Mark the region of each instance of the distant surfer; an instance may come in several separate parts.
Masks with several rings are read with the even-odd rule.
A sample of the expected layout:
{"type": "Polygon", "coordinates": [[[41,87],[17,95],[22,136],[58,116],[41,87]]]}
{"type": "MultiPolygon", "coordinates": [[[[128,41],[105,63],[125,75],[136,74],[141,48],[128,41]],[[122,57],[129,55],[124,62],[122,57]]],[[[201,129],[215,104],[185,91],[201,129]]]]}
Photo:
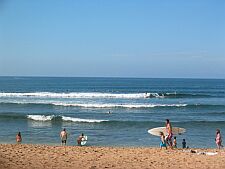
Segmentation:
{"type": "Polygon", "coordinates": [[[61,145],[66,145],[67,139],[67,133],[65,128],[61,131],[60,135],[61,139],[61,145]]]}
{"type": "Polygon", "coordinates": [[[173,135],[172,130],[172,126],[169,120],[170,119],[166,119],[166,130],[167,134],[166,141],[169,146],[172,147],[172,139],[173,135]]]}
{"type": "Polygon", "coordinates": [[[150,92],[149,95],[146,91],[144,97],[146,98],[150,98],[150,92]]]}
{"type": "Polygon", "coordinates": [[[111,111],[109,109],[108,114],[111,114],[111,111]]]}
{"type": "Polygon", "coordinates": [[[164,93],[159,93],[159,96],[157,97],[164,98],[165,97],[164,93]]]}

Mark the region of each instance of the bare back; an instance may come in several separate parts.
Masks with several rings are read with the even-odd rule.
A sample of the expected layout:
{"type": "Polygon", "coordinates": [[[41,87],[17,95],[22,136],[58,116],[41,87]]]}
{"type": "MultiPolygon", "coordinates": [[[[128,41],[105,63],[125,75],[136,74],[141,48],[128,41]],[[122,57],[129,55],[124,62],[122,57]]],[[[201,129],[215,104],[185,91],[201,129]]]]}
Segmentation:
{"type": "Polygon", "coordinates": [[[67,135],[66,131],[61,131],[60,136],[62,140],[67,140],[67,135]]]}

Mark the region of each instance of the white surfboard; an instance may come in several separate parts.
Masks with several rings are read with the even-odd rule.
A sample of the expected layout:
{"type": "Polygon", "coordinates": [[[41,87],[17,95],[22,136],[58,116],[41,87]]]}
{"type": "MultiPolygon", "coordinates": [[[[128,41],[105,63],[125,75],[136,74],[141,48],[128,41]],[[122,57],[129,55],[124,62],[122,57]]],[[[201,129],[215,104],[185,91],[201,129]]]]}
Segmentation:
{"type": "Polygon", "coordinates": [[[87,142],[87,136],[83,136],[83,138],[81,140],[81,146],[84,146],[87,142]]]}
{"type": "MultiPolygon", "coordinates": [[[[167,136],[166,127],[156,127],[158,128],[149,129],[148,132],[149,133],[156,136],[160,136],[160,132],[163,132],[166,137],[166,134],[167,136]]],[[[173,135],[179,135],[187,131],[186,130],[186,129],[178,127],[172,127],[172,131],[173,135]]]]}

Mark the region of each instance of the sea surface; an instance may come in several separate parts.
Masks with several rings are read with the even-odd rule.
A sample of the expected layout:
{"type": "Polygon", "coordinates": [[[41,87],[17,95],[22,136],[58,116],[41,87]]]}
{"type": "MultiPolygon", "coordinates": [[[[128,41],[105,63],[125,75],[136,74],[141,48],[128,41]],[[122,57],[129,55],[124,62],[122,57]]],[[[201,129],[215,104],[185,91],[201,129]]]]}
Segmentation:
{"type": "Polygon", "coordinates": [[[88,136],[88,146],[141,146],[148,147],[159,146],[160,138],[149,134],[147,129],[165,126],[165,119],[170,119],[173,127],[181,127],[186,129],[186,133],[177,136],[178,147],[181,147],[182,138],[186,139],[187,146],[192,147],[216,147],[214,140],[215,136],[215,129],[220,128],[225,141],[225,80],[195,79],[164,79],[130,78],[92,78],[34,77],[0,77],[0,143],[15,143],[15,137],[18,131],[22,132],[23,143],[27,143],[59,145],[60,141],[59,133],[64,127],[69,134],[68,145],[76,145],[76,138],[82,133],[88,136]]]}

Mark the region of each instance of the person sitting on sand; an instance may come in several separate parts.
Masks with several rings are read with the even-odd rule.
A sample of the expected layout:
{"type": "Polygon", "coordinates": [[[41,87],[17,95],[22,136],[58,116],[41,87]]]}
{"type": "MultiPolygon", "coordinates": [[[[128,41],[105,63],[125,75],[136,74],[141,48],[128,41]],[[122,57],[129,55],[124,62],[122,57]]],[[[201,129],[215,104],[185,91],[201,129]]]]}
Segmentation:
{"type": "Polygon", "coordinates": [[[174,137],[173,144],[173,148],[177,148],[177,144],[176,137],[174,137]]]}
{"type": "Polygon", "coordinates": [[[182,144],[182,148],[186,148],[186,143],[185,139],[183,139],[182,144]]]}
{"type": "Polygon", "coordinates": [[[167,149],[165,137],[163,132],[160,132],[161,140],[160,144],[160,148],[161,150],[163,146],[164,147],[167,149]]]}
{"type": "Polygon", "coordinates": [[[218,148],[219,149],[224,146],[222,144],[222,139],[221,134],[219,129],[217,129],[216,132],[216,136],[215,141],[218,148]]]}
{"type": "Polygon", "coordinates": [[[169,120],[170,119],[166,119],[166,130],[168,135],[167,135],[166,139],[166,143],[171,147],[172,147],[172,139],[173,135],[172,130],[172,126],[169,120]]]}
{"type": "Polygon", "coordinates": [[[61,131],[60,135],[61,139],[61,144],[64,145],[62,144],[66,145],[67,137],[67,133],[65,128],[61,131]]]}
{"type": "Polygon", "coordinates": [[[22,139],[21,132],[18,132],[17,136],[16,134],[16,141],[17,143],[21,143],[22,141],[22,139]]]}
{"type": "Polygon", "coordinates": [[[84,134],[82,133],[77,139],[78,146],[79,145],[81,145],[81,143],[85,138],[84,139],[84,134]]]}

